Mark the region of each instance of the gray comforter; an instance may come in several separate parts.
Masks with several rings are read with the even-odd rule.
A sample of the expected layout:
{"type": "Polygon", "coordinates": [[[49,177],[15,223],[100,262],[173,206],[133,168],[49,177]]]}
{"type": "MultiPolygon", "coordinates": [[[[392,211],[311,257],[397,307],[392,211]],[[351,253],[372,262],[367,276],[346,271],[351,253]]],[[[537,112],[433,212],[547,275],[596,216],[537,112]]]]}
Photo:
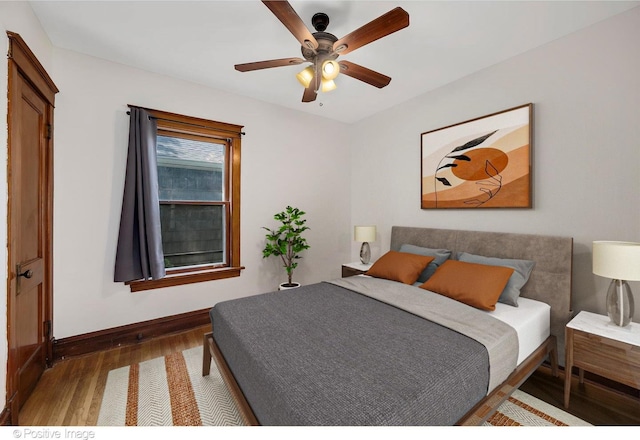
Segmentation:
{"type": "Polygon", "coordinates": [[[515,332],[511,327],[478,310],[415,287],[369,277],[353,277],[305,286],[298,289],[263,294],[219,303],[210,312],[216,341],[259,422],[264,425],[336,425],[340,426],[373,425],[453,425],[496,385],[505,379],[515,367],[518,347],[515,332]]]}

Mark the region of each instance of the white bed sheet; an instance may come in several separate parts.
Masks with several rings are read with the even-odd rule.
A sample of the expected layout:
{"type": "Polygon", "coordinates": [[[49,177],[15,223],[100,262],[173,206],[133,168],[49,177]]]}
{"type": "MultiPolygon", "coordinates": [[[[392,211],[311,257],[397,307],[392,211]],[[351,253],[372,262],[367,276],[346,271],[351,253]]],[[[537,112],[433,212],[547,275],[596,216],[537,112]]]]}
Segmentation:
{"type": "Polygon", "coordinates": [[[521,297],[518,300],[518,308],[498,302],[495,310],[486,312],[492,316],[512,326],[516,331],[519,343],[519,352],[517,360],[518,366],[524,360],[550,336],[550,306],[545,303],[527,298],[521,297]]]}
{"type": "MultiPolygon", "coordinates": [[[[518,307],[497,302],[495,311],[485,311],[492,316],[508,324],[516,330],[519,344],[519,351],[517,359],[518,366],[550,336],[550,307],[547,303],[523,297],[518,297],[518,307]]],[[[361,274],[356,276],[369,277],[369,275],[361,274]]],[[[413,285],[417,287],[422,283],[414,283],[413,285]]]]}

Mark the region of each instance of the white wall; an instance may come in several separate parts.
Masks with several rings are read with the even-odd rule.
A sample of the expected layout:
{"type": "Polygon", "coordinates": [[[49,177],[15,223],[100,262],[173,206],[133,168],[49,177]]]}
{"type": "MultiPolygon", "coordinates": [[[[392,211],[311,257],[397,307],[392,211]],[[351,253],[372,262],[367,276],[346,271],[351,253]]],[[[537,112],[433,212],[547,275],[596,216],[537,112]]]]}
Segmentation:
{"type": "MultiPolygon", "coordinates": [[[[591,273],[591,242],[595,240],[617,240],[640,241],[640,53],[640,7],[438,89],[359,123],[352,128],[351,210],[353,223],[372,223],[378,226],[379,240],[372,245],[372,259],[389,250],[390,227],[397,225],[558,235],[574,237],[573,309],[606,313],[605,298],[608,281],[591,273]],[[421,133],[524,104],[534,102],[534,131],[533,164],[534,208],[530,210],[420,210],[420,143],[421,133]]],[[[640,282],[631,284],[640,304],[640,282]]],[[[636,307],[635,321],[640,322],[640,307],[636,307]]],[[[357,256],[357,245],[352,245],[352,260],[357,256]]]]}
{"type": "Polygon", "coordinates": [[[49,70],[51,65],[52,47],[50,42],[28,4],[24,2],[10,2],[0,1],[0,50],[4,57],[0,65],[0,145],[6,145],[0,149],[0,281],[0,324],[0,395],[3,403],[6,399],[6,365],[8,345],[7,340],[7,324],[6,320],[7,292],[7,147],[8,136],[7,125],[7,98],[8,76],[6,57],[9,45],[6,35],[7,31],[19,33],[45,68],[49,70]]]}
{"type": "Polygon", "coordinates": [[[54,54],[54,76],[61,93],[57,96],[55,113],[54,300],[54,337],[60,338],[210,307],[218,301],[275,290],[286,277],[276,258],[263,261],[264,226],[276,226],[272,216],[290,204],[305,211],[310,230],[306,236],[310,245],[294,274],[294,280],[309,283],[340,276],[340,264],[349,254],[348,230],[350,225],[348,156],[344,154],[347,126],[327,119],[307,115],[189,83],[146,72],[57,48],[54,54]],[[113,269],[120,216],[128,136],[127,104],[131,104],[230,123],[243,125],[241,188],[241,264],[247,268],[236,278],[133,293],[122,283],[113,283],[113,269]]]}

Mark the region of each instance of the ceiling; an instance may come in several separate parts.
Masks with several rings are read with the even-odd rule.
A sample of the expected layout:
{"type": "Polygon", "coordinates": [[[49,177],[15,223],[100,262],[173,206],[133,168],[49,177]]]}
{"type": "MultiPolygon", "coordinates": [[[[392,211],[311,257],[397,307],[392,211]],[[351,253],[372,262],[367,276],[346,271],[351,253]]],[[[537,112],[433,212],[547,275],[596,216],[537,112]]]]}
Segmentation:
{"type": "Polygon", "coordinates": [[[293,1],[289,2],[312,33],[311,18],[315,12],[326,12],[331,20],[326,31],[340,38],[399,5],[410,14],[410,26],[338,58],[350,61],[392,77],[391,83],[382,90],[342,74],[336,80],[337,90],[327,93],[319,93],[316,102],[301,103],[303,89],[294,76],[307,65],[288,66],[241,73],[234,69],[234,64],[301,56],[300,44],[264,4],[259,1],[29,1],[54,46],[208,86],[217,89],[348,123],[352,123],[417,96],[639,5],[640,2],[592,1],[293,1]]]}

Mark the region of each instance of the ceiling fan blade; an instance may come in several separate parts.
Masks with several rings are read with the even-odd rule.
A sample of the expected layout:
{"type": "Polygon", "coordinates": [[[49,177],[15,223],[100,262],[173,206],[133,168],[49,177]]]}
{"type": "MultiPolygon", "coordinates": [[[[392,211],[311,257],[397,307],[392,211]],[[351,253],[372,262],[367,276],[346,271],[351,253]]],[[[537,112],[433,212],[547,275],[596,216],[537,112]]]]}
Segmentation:
{"type": "Polygon", "coordinates": [[[318,46],[318,42],[292,7],[288,1],[263,1],[263,2],[271,11],[284,25],[300,43],[303,46],[315,50],[318,46]]]}
{"type": "Polygon", "coordinates": [[[402,29],[409,25],[409,14],[400,7],[396,8],[379,17],[359,28],[335,42],[333,46],[334,51],[342,55],[346,54],[354,50],[379,39],[402,29]]]}
{"type": "Polygon", "coordinates": [[[315,101],[316,97],[317,97],[317,93],[314,89],[314,84],[313,80],[309,86],[309,87],[305,88],[302,99],[302,102],[310,102],[315,101]]]}
{"type": "Polygon", "coordinates": [[[255,62],[240,64],[235,65],[235,69],[241,72],[245,72],[269,68],[280,67],[300,64],[306,62],[306,60],[299,58],[285,58],[281,59],[278,59],[255,62]]]}
{"type": "Polygon", "coordinates": [[[343,74],[367,83],[378,88],[382,88],[388,85],[392,78],[357,64],[347,61],[340,61],[339,63],[341,67],[340,72],[343,74]]]}

